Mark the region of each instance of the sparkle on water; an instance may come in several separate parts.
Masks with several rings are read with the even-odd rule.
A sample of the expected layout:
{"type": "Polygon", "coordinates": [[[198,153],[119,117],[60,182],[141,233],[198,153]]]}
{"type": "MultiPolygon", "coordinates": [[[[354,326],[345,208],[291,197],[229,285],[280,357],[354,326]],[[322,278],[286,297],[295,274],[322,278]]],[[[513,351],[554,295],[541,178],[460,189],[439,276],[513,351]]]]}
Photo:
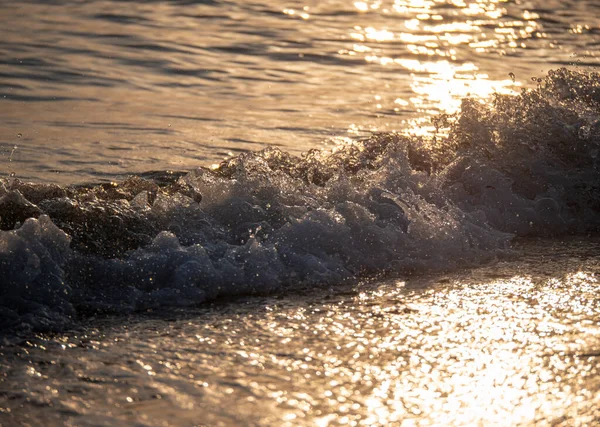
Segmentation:
{"type": "Polygon", "coordinates": [[[233,155],[271,145],[298,154],[334,139],[366,137],[373,131],[395,131],[428,136],[434,128],[429,122],[432,114],[455,112],[465,96],[485,99],[495,93],[510,94],[524,86],[534,86],[529,77],[543,75],[545,68],[570,65],[572,48],[590,64],[596,63],[593,35],[598,23],[585,10],[591,3],[548,6],[561,14],[546,12],[526,3],[503,1],[396,0],[374,1],[331,0],[239,3],[185,2],[185,9],[177,2],[101,2],[71,3],[61,6],[36,1],[7,4],[0,32],[7,51],[19,52],[18,58],[7,62],[0,141],[9,142],[16,133],[29,129],[14,160],[19,162],[19,178],[69,183],[102,179],[109,181],[119,175],[150,170],[186,169],[218,162],[233,155]],[[23,31],[9,31],[15,25],[23,31]]]}
{"type": "MultiPolygon", "coordinates": [[[[356,26],[350,37],[358,42],[351,50],[342,50],[338,53],[354,56],[361,55],[368,62],[378,63],[384,66],[398,66],[412,74],[411,89],[414,95],[408,100],[396,99],[394,111],[399,112],[402,108],[410,107],[422,115],[419,119],[410,119],[410,125],[401,131],[408,134],[427,136],[435,129],[424,115],[443,113],[455,113],[459,109],[462,99],[468,97],[487,99],[493,94],[516,94],[515,89],[521,86],[511,71],[508,79],[495,79],[480,71],[478,66],[468,61],[457,61],[457,46],[471,50],[475,54],[496,51],[503,56],[507,49],[526,49],[526,40],[533,37],[540,38],[546,37],[535,20],[540,16],[525,10],[519,19],[509,18],[506,9],[501,6],[502,0],[482,1],[471,3],[441,0],[434,1],[396,0],[390,4],[381,1],[355,2],[354,6],[361,12],[375,11],[379,13],[397,15],[405,20],[396,33],[384,28],[380,29],[356,26]],[[397,57],[385,56],[380,48],[369,46],[369,42],[384,43],[403,43],[410,55],[400,51],[397,57]]],[[[382,108],[382,104],[377,104],[376,108],[382,108]]],[[[357,128],[351,125],[351,131],[357,128]]]]}

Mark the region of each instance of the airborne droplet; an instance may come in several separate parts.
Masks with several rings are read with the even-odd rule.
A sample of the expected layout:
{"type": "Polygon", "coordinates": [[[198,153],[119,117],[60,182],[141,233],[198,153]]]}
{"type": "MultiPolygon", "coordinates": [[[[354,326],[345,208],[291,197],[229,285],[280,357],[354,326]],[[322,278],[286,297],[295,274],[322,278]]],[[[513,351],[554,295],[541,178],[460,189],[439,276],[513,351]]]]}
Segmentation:
{"type": "Polygon", "coordinates": [[[18,137],[16,138],[22,138],[23,134],[22,136],[22,133],[18,133],[16,136],[18,137]]]}
{"type": "Polygon", "coordinates": [[[578,131],[578,136],[580,140],[585,140],[589,139],[591,132],[591,130],[589,126],[584,126],[586,125],[582,126],[581,126],[578,131]]]}
{"type": "Polygon", "coordinates": [[[509,76],[514,84],[516,77],[514,73],[512,71],[511,73],[510,71],[509,76]]]}

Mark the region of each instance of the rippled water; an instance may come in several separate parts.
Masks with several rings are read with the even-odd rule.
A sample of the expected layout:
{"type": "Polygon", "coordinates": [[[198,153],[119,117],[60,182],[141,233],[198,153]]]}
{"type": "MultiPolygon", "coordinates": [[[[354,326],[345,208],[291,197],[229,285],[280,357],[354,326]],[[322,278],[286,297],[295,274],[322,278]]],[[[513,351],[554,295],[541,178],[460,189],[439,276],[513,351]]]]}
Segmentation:
{"type": "Polygon", "coordinates": [[[529,78],[542,76],[547,70],[576,62],[596,67],[600,10],[597,1],[444,1],[435,0],[357,1],[149,1],[1,1],[0,28],[0,144],[2,151],[1,174],[27,179],[64,183],[109,180],[118,175],[151,170],[186,169],[209,165],[241,151],[277,146],[296,154],[332,141],[363,136],[376,130],[424,133],[430,113],[456,111],[463,96],[488,97],[492,92],[507,93],[535,84],[529,78]]]}
{"type": "Polygon", "coordinates": [[[478,425],[593,426],[600,422],[600,319],[598,241],[589,239],[565,242],[539,241],[521,243],[518,248],[526,254],[519,262],[502,263],[461,274],[359,284],[355,287],[294,294],[281,298],[254,298],[185,313],[164,313],[131,319],[94,319],[86,329],[48,339],[31,339],[21,347],[3,347],[0,368],[0,421],[7,425],[49,425],[228,426],[239,425],[266,426],[377,426],[400,425],[471,426],[478,425]]]}

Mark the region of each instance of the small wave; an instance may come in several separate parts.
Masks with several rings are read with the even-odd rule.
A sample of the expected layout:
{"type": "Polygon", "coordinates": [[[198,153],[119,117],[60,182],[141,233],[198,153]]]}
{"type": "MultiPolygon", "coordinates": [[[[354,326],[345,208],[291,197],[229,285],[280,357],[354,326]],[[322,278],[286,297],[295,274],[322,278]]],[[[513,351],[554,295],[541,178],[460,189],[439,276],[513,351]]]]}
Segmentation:
{"type": "Polygon", "coordinates": [[[126,312],[167,305],[179,306],[194,305],[219,297],[332,284],[367,276],[459,268],[485,262],[505,253],[513,236],[547,236],[598,232],[600,225],[600,189],[598,155],[600,147],[600,75],[563,69],[550,72],[535,90],[525,91],[519,96],[498,96],[486,103],[466,98],[458,115],[437,117],[436,124],[447,130],[432,140],[385,133],[331,150],[313,150],[300,157],[273,148],[241,155],[212,170],[203,168],[184,174],[166,173],[131,177],[120,183],[69,187],[7,179],[0,181],[0,241],[0,327],[14,329],[55,330],[69,325],[84,313],[103,311],[126,312]]]}

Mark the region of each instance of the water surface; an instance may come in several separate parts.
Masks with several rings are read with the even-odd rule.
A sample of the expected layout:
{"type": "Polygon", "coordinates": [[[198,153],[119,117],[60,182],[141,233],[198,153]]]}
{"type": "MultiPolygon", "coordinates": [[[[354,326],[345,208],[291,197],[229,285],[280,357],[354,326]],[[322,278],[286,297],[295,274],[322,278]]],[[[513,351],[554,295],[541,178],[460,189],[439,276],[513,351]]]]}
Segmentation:
{"type": "Polygon", "coordinates": [[[2,347],[0,387],[0,421],[10,425],[41,425],[234,426],[385,426],[389,425],[464,426],[575,426],[594,425],[600,421],[600,341],[598,285],[598,240],[587,240],[523,242],[516,247],[526,253],[518,262],[504,262],[460,274],[389,280],[330,290],[312,290],[283,297],[245,299],[184,313],[164,313],[127,319],[96,319],[79,331],[50,338],[32,339],[22,347],[2,347]]]}
{"type": "Polygon", "coordinates": [[[0,173],[40,181],[66,183],[109,180],[124,174],[167,169],[186,170],[215,163],[243,151],[276,145],[294,154],[348,138],[363,137],[373,131],[427,132],[431,113],[456,111],[463,96],[488,97],[493,93],[510,93],[535,84],[529,78],[542,76],[549,70],[580,61],[580,65],[597,66],[599,13],[596,1],[359,1],[103,1],[4,1],[0,3],[0,144],[3,156],[0,173]]]}
{"type": "Polygon", "coordinates": [[[229,425],[527,425],[578,426],[600,424],[598,257],[600,222],[600,79],[597,55],[600,9],[596,1],[223,1],[0,1],[0,392],[0,425],[152,426],[229,425]]]}

